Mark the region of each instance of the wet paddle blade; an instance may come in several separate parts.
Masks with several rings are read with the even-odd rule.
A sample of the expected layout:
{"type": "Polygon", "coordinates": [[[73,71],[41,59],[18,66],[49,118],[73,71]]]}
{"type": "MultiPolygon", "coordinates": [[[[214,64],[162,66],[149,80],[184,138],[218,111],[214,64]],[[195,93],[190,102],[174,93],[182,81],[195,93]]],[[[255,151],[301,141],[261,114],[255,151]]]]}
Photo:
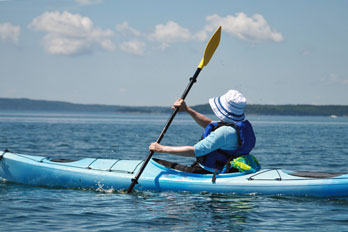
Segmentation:
{"type": "Polygon", "coordinates": [[[221,36],[221,26],[220,26],[213,35],[210,39],[206,47],[203,58],[198,66],[198,68],[202,69],[202,68],[208,64],[215,51],[219,44],[221,36]]]}

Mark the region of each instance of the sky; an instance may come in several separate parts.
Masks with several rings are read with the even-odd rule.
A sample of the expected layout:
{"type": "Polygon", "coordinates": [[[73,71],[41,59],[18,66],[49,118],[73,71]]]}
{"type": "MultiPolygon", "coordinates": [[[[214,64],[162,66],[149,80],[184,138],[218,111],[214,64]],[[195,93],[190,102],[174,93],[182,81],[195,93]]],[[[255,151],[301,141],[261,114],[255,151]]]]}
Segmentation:
{"type": "Polygon", "coordinates": [[[208,65],[204,67],[186,99],[189,105],[207,104],[209,98],[220,96],[233,88],[243,93],[249,104],[285,104],[348,105],[348,1],[340,0],[257,0],[188,0],[26,0],[0,0],[0,98],[28,98],[32,99],[66,101],[75,103],[141,106],[170,106],[184,91],[202,58],[206,44],[218,26],[223,26],[220,44],[208,65]]]}

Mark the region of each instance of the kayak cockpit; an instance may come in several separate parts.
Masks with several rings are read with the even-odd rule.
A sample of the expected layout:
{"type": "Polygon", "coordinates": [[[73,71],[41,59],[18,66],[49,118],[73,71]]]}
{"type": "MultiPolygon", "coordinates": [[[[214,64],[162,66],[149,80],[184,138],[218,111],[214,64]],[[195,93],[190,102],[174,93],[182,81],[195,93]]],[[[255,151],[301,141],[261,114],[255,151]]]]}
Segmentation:
{"type": "MultiPolygon", "coordinates": [[[[206,174],[198,173],[187,172],[180,170],[175,169],[175,163],[168,161],[155,158],[152,158],[151,160],[152,164],[159,168],[160,168],[168,172],[172,172],[178,175],[183,176],[181,175],[188,176],[205,176],[211,178],[213,178],[213,173],[206,174]]],[[[218,176],[229,177],[235,177],[245,175],[247,175],[247,173],[237,172],[233,172],[229,173],[217,174],[218,176]]]]}

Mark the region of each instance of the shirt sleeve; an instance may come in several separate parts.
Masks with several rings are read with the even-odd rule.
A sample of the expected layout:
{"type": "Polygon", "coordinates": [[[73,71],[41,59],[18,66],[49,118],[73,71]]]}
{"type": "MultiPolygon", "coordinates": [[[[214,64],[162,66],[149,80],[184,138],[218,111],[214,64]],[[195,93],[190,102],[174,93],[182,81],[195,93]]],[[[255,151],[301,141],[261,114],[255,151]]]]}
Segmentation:
{"type": "Polygon", "coordinates": [[[194,150],[195,154],[197,157],[205,155],[209,153],[218,149],[230,150],[234,150],[238,148],[238,136],[235,129],[233,127],[229,126],[222,126],[217,129],[209,134],[208,136],[194,145],[194,150]]]}

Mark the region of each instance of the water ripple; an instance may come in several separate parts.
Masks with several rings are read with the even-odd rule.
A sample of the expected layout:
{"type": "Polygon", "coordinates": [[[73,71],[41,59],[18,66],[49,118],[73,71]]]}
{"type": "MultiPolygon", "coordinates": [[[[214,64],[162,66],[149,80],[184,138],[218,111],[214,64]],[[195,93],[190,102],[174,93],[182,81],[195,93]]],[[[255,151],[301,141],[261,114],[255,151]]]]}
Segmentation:
{"type": "MultiPolygon", "coordinates": [[[[79,189],[44,188],[21,185],[0,181],[0,231],[158,231],[313,231],[313,229],[323,231],[348,231],[348,198],[318,198],[302,197],[247,195],[200,193],[135,191],[131,194],[126,194],[122,191],[101,188],[97,190],[79,189]]],[[[103,158],[142,159],[147,155],[148,144],[157,138],[168,116],[136,115],[39,115],[18,115],[12,114],[0,117],[0,149],[8,148],[16,152],[63,158],[99,157],[103,158]]],[[[254,152],[264,167],[273,167],[289,169],[325,171],[346,171],[348,130],[348,119],[341,118],[336,122],[326,118],[272,117],[249,117],[254,126],[257,137],[257,145],[254,152]]],[[[200,137],[201,129],[186,117],[180,117],[169,129],[163,141],[167,144],[194,144],[200,137]]],[[[187,163],[193,161],[183,158],[156,154],[162,158],[178,162],[187,163]]]]}

